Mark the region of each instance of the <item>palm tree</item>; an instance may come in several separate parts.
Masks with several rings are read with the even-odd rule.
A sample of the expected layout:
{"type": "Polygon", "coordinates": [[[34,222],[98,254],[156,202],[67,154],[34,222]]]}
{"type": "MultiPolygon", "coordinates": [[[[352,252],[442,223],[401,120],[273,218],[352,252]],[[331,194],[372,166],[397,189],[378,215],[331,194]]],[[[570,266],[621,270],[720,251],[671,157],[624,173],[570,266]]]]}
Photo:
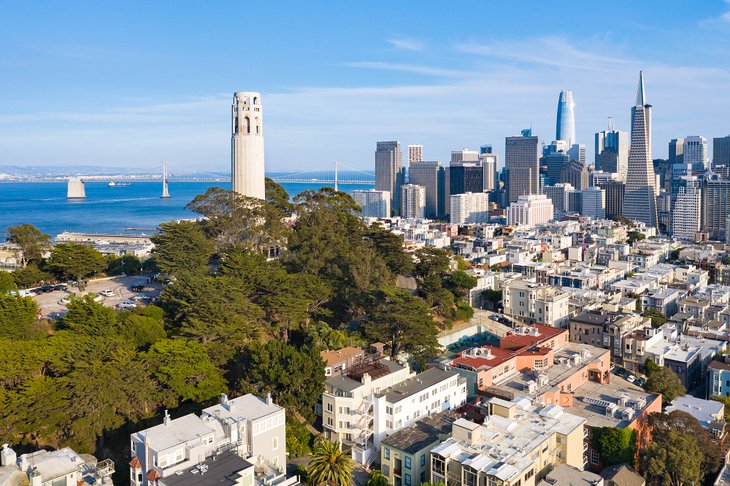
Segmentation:
{"type": "Polygon", "coordinates": [[[388,486],[387,478],[383,475],[381,471],[376,469],[370,472],[368,476],[368,480],[366,486],[388,486]]]}
{"type": "Polygon", "coordinates": [[[309,464],[307,469],[308,475],[308,481],[310,485],[349,486],[352,480],[352,474],[353,464],[351,458],[346,453],[342,451],[339,442],[332,442],[323,438],[319,438],[315,444],[313,453],[313,457],[309,464]]]}

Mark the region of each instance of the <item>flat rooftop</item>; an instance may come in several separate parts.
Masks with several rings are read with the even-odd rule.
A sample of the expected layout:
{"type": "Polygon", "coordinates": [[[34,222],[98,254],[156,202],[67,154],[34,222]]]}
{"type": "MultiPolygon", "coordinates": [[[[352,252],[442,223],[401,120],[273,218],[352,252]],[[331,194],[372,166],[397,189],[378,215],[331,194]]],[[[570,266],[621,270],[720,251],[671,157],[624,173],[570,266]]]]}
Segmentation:
{"type": "Polygon", "coordinates": [[[173,474],[158,480],[159,486],[234,486],[240,483],[236,479],[238,473],[249,468],[253,468],[253,465],[239,456],[232,452],[227,452],[207,460],[199,465],[183,470],[181,474],[173,474]],[[207,469],[202,474],[200,466],[207,466],[207,469]]]}
{"type": "Polygon", "coordinates": [[[203,410],[203,414],[213,416],[220,419],[230,418],[237,419],[243,419],[253,421],[275,414],[284,410],[282,407],[273,403],[268,404],[265,399],[260,398],[252,394],[247,394],[233,399],[228,399],[226,404],[218,404],[207,408],[203,410]]]}
{"type": "Polygon", "coordinates": [[[382,391],[378,396],[385,396],[388,403],[397,403],[418,394],[427,389],[458,376],[457,371],[448,371],[438,368],[431,368],[400,383],[394,385],[382,391]]]}
{"type": "Polygon", "coordinates": [[[408,454],[413,454],[424,449],[435,442],[442,440],[445,436],[451,433],[453,422],[459,418],[459,415],[452,411],[445,411],[440,413],[426,417],[410,426],[400,430],[385,438],[382,443],[387,446],[403,451],[408,454]]]}
{"type": "Polygon", "coordinates": [[[705,400],[688,395],[684,395],[676,398],[670,405],[666,407],[665,412],[669,413],[676,410],[685,412],[693,416],[705,428],[709,428],[711,421],[716,420],[715,415],[722,417],[724,409],[723,403],[713,400],[705,400]]]}
{"type": "Polygon", "coordinates": [[[560,464],[547,474],[546,478],[539,482],[536,486],[572,485],[570,486],[594,486],[603,482],[603,478],[599,475],[589,471],[581,470],[565,464],[560,464]]]}
{"type": "MultiPolygon", "coordinates": [[[[333,387],[350,392],[362,386],[362,382],[358,379],[353,378],[353,376],[357,376],[358,370],[362,370],[359,366],[348,369],[346,373],[333,376],[326,379],[326,384],[333,387]]],[[[382,359],[377,362],[382,366],[374,369],[379,370],[376,376],[370,375],[373,381],[380,377],[384,376],[403,369],[405,367],[393,361],[382,359]]]]}
{"type": "Polygon", "coordinates": [[[565,409],[571,413],[583,417],[589,426],[625,428],[636,416],[655,400],[661,400],[660,396],[644,392],[640,387],[632,385],[627,382],[620,383],[609,383],[601,384],[589,381],[573,392],[573,405],[565,409]],[[634,416],[624,418],[622,411],[627,408],[634,410],[634,416]],[[623,394],[627,398],[625,406],[619,406],[619,401],[623,394]],[[615,404],[615,413],[607,413],[607,407],[611,404],[615,404]],[[644,405],[636,409],[635,405],[643,400],[644,405]]]}
{"type": "Polygon", "coordinates": [[[531,371],[524,371],[510,376],[493,388],[505,391],[511,396],[522,395],[534,398],[557,386],[571,376],[575,374],[581,369],[593,366],[596,359],[605,355],[605,359],[608,359],[609,350],[585,344],[577,343],[569,343],[554,351],[554,365],[539,373],[547,376],[547,385],[537,386],[534,392],[529,391],[529,383],[538,381],[538,376],[531,371]],[[580,359],[580,365],[575,364],[576,357],[580,359]]]}
{"type": "Polygon", "coordinates": [[[147,441],[150,447],[157,451],[164,451],[177,446],[198,440],[203,437],[214,433],[218,438],[224,435],[220,423],[214,420],[210,421],[204,421],[195,414],[189,414],[170,421],[168,424],[163,423],[158,425],[135,433],[134,436],[139,442],[143,442],[147,441]]]}

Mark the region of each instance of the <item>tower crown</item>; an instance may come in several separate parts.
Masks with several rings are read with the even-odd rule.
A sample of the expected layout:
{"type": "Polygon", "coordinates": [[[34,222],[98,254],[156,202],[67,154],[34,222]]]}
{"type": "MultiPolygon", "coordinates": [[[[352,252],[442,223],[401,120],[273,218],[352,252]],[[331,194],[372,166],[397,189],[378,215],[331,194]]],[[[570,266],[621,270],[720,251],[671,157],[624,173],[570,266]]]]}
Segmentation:
{"type": "Polygon", "coordinates": [[[261,94],[257,92],[234,92],[232,107],[232,135],[263,135],[261,94]]]}
{"type": "Polygon", "coordinates": [[[637,87],[636,106],[643,106],[646,104],[645,95],[643,75],[643,71],[640,71],[639,76],[638,86],[637,87]]]}

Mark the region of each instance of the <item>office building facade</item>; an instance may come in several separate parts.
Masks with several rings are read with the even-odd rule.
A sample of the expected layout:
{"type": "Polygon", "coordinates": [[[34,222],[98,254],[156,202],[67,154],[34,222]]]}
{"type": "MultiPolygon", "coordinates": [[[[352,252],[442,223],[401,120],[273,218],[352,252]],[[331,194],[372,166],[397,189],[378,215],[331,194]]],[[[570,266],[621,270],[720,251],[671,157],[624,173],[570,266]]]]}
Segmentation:
{"type": "Polygon", "coordinates": [[[595,146],[596,168],[606,172],[615,173],[620,175],[620,179],[625,181],[628,169],[629,137],[627,132],[620,131],[611,129],[595,133],[595,146]]]}
{"type": "Polygon", "coordinates": [[[497,186],[497,175],[496,171],[497,163],[497,154],[492,153],[492,149],[491,145],[480,146],[479,161],[483,169],[483,174],[484,178],[483,187],[483,191],[494,191],[497,186]]]}
{"type": "Polygon", "coordinates": [[[580,191],[580,203],[581,209],[580,214],[591,218],[595,220],[600,219],[604,219],[606,216],[606,195],[605,190],[598,187],[593,186],[580,191]]]}
{"type": "Polygon", "coordinates": [[[402,153],[399,141],[386,141],[384,142],[377,142],[375,156],[375,189],[381,191],[387,191],[390,195],[390,204],[391,210],[396,211],[400,210],[400,187],[403,183],[403,174],[402,153]]]}
{"type": "Polygon", "coordinates": [[[554,207],[551,199],[543,194],[534,195],[520,196],[516,202],[511,204],[507,210],[507,224],[511,226],[533,226],[547,223],[553,219],[554,215],[554,207]]]}
{"type": "Polygon", "coordinates": [[[727,167],[730,166],[730,135],[723,137],[717,137],[713,139],[713,166],[723,166],[727,167]]]}
{"type": "Polygon", "coordinates": [[[516,202],[520,196],[539,194],[539,140],[537,136],[525,135],[518,137],[507,137],[505,148],[505,167],[507,174],[507,189],[509,202],[516,202]]]}
{"type": "Polygon", "coordinates": [[[423,146],[419,144],[415,144],[413,145],[408,145],[408,167],[410,168],[411,164],[422,161],[423,159],[423,146]]]}
{"type": "Polygon", "coordinates": [[[668,155],[668,159],[670,164],[683,163],[684,155],[683,157],[684,149],[684,138],[676,138],[669,141],[668,155]]]}
{"type": "Polygon", "coordinates": [[[702,172],[709,169],[708,143],[706,138],[702,136],[687,136],[684,141],[684,145],[683,162],[686,164],[691,164],[693,172],[702,172]]]}
{"type": "Polygon", "coordinates": [[[589,177],[589,173],[585,165],[576,160],[570,160],[567,165],[564,166],[560,173],[559,183],[569,183],[577,190],[583,190],[588,187],[589,177]]]}
{"type": "Polygon", "coordinates": [[[716,175],[704,178],[702,186],[702,229],[709,233],[709,238],[713,240],[726,241],[728,235],[727,228],[727,220],[730,213],[728,209],[730,206],[730,180],[722,179],[716,175]]]}
{"type": "Polygon", "coordinates": [[[575,191],[572,185],[565,183],[561,183],[551,186],[546,186],[543,190],[544,194],[552,201],[555,214],[567,212],[569,209],[569,194],[575,191]]]}
{"type": "Polygon", "coordinates": [[[439,181],[442,176],[442,169],[439,161],[419,161],[411,164],[409,168],[409,183],[423,187],[425,190],[425,212],[423,217],[431,219],[434,219],[440,216],[439,207],[439,201],[442,190],[439,181]]]}

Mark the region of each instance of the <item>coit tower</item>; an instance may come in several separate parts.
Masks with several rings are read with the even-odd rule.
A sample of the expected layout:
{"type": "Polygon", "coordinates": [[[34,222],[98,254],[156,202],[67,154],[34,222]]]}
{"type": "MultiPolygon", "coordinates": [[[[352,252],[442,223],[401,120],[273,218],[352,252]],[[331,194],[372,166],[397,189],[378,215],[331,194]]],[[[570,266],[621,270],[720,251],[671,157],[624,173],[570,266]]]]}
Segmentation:
{"type": "Polygon", "coordinates": [[[241,195],[263,199],[265,198],[264,147],[261,95],[256,92],[236,92],[233,98],[232,113],[231,166],[232,190],[241,195]]]}

